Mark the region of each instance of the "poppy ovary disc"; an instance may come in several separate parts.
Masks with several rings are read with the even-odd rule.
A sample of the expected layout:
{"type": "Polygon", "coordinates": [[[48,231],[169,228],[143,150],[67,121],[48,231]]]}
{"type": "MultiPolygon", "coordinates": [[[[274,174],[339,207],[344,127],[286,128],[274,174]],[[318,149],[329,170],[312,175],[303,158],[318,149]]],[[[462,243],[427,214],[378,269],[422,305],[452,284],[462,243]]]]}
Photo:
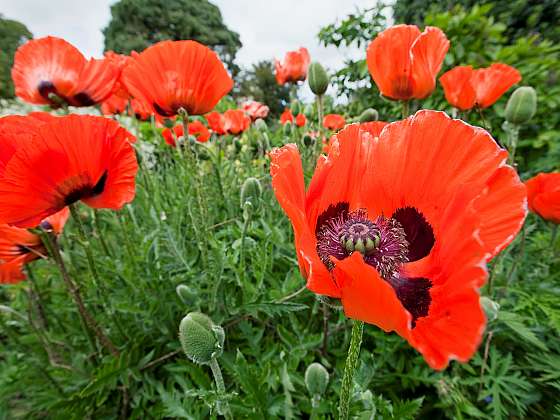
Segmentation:
{"type": "Polygon", "coordinates": [[[367,219],[359,220],[355,220],[351,218],[343,225],[340,234],[340,243],[348,253],[351,253],[357,251],[365,255],[371,255],[379,246],[381,238],[380,237],[380,230],[374,223],[367,219]]]}

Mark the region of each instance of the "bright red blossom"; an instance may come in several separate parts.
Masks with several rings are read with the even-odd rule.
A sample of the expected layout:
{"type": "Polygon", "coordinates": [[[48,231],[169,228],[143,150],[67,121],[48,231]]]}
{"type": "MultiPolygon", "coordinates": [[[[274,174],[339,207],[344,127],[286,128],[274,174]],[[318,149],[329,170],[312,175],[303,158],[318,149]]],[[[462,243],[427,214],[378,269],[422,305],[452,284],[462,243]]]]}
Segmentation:
{"type": "Polygon", "coordinates": [[[307,72],[310,62],[310,56],[308,50],[303,47],[296,51],[291,51],[286,54],[283,63],[275,59],[275,63],[276,79],[278,84],[282,85],[288,82],[296,83],[305,80],[307,76],[307,72]]]}
{"type": "Polygon", "coordinates": [[[242,104],[242,110],[250,116],[253,121],[259,118],[263,119],[266,118],[269,112],[269,107],[256,101],[248,101],[242,104]]]}
{"type": "Polygon", "coordinates": [[[556,224],[560,224],[560,173],[539,173],[538,175],[528,180],[525,184],[527,188],[528,200],[529,209],[544,219],[556,224]]]}
{"type": "Polygon", "coordinates": [[[322,122],[324,127],[330,130],[336,131],[341,129],[346,125],[346,121],[344,117],[342,115],[336,114],[328,114],[323,118],[323,122],[322,122]]]}
{"type": "MultiPolygon", "coordinates": [[[[24,265],[45,255],[46,251],[40,237],[26,229],[23,229],[6,225],[0,225],[0,284],[12,284],[24,280],[26,276],[23,271],[24,265]]],[[[40,225],[47,230],[51,230],[56,234],[60,234],[69,216],[69,208],[65,208],[44,220],[40,225]]]]}
{"type": "Polygon", "coordinates": [[[396,25],[383,31],[372,41],[367,50],[367,63],[370,74],[383,96],[397,100],[424,99],[435,89],[436,77],[440,70],[445,56],[449,48],[449,42],[443,32],[439,28],[427,26],[423,33],[415,25],[396,25]]]}
{"type": "Polygon", "coordinates": [[[492,105],[511,87],[515,84],[521,81],[521,74],[514,68],[508,65],[500,63],[496,63],[487,68],[473,69],[472,66],[458,66],[444,73],[440,78],[440,82],[444,89],[446,100],[453,106],[461,110],[467,110],[477,107],[483,109],[492,105]]]}
{"type": "Polygon", "coordinates": [[[336,135],[328,155],[319,158],[313,178],[305,192],[302,165],[297,147],[291,144],[271,152],[271,171],[273,187],[278,201],[292,222],[299,265],[309,289],[316,293],[340,299],[346,315],[378,326],[386,331],[395,331],[419,351],[433,368],[443,369],[451,358],[464,362],[472,356],[480,342],[485,323],[484,314],[480,306],[478,289],[487,281],[485,263],[511,242],[519,230],[526,215],[526,191],[515,170],[505,164],[508,152],[498,147],[487,132],[435,111],[420,111],[408,119],[390,124],[380,130],[380,124],[349,125],[336,135]]]}
{"type": "Polygon", "coordinates": [[[35,104],[47,104],[53,106],[60,106],[62,102],[74,106],[90,106],[101,102],[110,96],[116,88],[116,84],[120,71],[113,61],[108,59],[93,59],[87,60],[73,45],[59,38],[49,36],[29,41],[16,51],[12,73],[16,95],[27,102],[35,104]]]}
{"type": "Polygon", "coordinates": [[[0,187],[0,222],[24,228],[36,227],[44,219],[79,200],[94,208],[119,209],[134,198],[137,167],[136,155],[130,143],[136,139],[115,121],[101,117],[71,115],[62,117],[51,117],[36,123],[22,122],[20,131],[11,131],[5,136],[0,137],[1,145],[16,143],[16,147],[0,147],[0,187]]]}
{"type": "Polygon", "coordinates": [[[300,113],[294,119],[294,117],[289,108],[288,108],[281,114],[280,119],[280,123],[283,125],[287,123],[288,122],[295,123],[297,127],[302,127],[306,124],[307,120],[304,114],[300,113]]]}
{"type": "Polygon", "coordinates": [[[133,61],[124,68],[122,76],[122,81],[129,92],[133,97],[151,106],[160,115],[166,117],[177,115],[181,107],[190,115],[200,115],[211,111],[223,96],[227,94],[233,87],[233,82],[227,71],[215,52],[203,45],[195,41],[162,41],[149,47],[139,54],[133,55],[133,61]]]}
{"type": "MultiPolygon", "coordinates": [[[[189,122],[188,128],[189,134],[195,137],[197,141],[202,142],[207,142],[210,137],[210,133],[206,126],[198,120],[194,120],[196,121],[189,122]]],[[[176,145],[176,140],[184,136],[184,128],[182,124],[173,126],[173,133],[170,128],[166,128],[162,131],[162,135],[166,143],[174,148],[176,145]]]]}
{"type": "Polygon", "coordinates": [[[236,110],[228,110],[222,114],[215,112],[209,113],[206,117],[210,128],[219,135],[228,134],[237,135],[248,129],[251,123],[251,119],[246,115],[244,111],[238,109],[236,110]]]}

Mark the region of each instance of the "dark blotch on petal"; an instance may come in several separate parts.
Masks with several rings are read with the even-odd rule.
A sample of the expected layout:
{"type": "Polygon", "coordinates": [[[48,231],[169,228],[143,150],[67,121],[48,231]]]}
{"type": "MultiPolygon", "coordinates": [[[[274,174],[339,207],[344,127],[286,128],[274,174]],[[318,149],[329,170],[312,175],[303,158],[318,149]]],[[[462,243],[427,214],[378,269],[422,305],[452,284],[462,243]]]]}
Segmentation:
{"type": "Polygon", "coordinates": [[[318,217],[316,226],[315,231],[315,236],[319,233],[324,224],[329,220],[340,215],[347,216],[349,209],[349,203],[344,202],[340,202],[335,205],[331,205],[322,213],[318,217]]]}
{"type": "Polygon", "coordinates": [[[49,94],[54,93],[58,95],[57,90],[53,83],[49,81],[41,81],[38,87],[38,90],[41,96],[45,99],[50,101],[49,94]]]}
{"type": "Polygon", "coordinates": [[[432,286],[431,280],[424,278],[407,278],[396,276],[388,281],[396,292],[398,298],[412,316],[412,328],[414,328],[416,324],[416,320],[421,317],[427,316],[431,302],[431,298],[429,290],[432,286]]]}
{"type": "Polygon", "coordinates": [[[95,185],[83,185],[73,190],[65,196],[64,203],[67,206],[72,204],[84,198],[90,198],[101,194],[104,190],[108,174],[106,170],[95,185]]]}
{"type": "Polygon", "coordinates": [[[91,195],[89,196],[96,196],[102,193],[104,190],[108,174],[108,173],[109,172],[105,171],[94,187],[91,190],[91,195]]]}
{"type": "Polygon", "coordinates": [[[175,113],[171,111],[168,111],[162,108],[158,103],[154,102],[153,105],[153,106],[157,113],[161,115],[161,116],[170,117],[175,115],[175,113]]]}
{"type": "Polygon", "coordinates": [[[412,207],[406,207],[396,210],[392,217],[400,223],[406,234],[406,239],[409,244],[408,262],[413,262],[425,257],[429,254],[435,242],[435,237],[432,228],[423,215],[416,209],[412,207]]]}
{"type": "Polygon", "coordinates": [[[96,103],[88,94],[84,92],[80,92],[74,96],[74,101],[77,105],[82,106],[91,106],[95,104],[96,103]]]}

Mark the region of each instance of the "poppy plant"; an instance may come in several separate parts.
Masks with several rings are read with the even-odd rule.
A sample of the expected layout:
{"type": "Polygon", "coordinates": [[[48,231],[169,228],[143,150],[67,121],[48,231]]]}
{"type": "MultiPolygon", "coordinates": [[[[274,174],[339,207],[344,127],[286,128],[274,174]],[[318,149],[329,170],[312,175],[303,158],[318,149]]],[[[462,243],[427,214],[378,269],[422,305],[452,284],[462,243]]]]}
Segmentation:
{"type": "Polygon", "coordinates": [[[472,66],[458,66],[448,71],[441,76],[439,80],[443,87],[446,99],[451,105],[463,111],[469,110],[475,107],[482,109],[486,108],[492,105],[510,88],[515,84],[521,81],[521,75],[518,70],[508,65],[501,63],[495,63],[487,68],[473,69],[472,66]]]}
{"type": "Polygon", "coordinates": [[[515,170],[506,164],[507,152],[499,147],[488,133],[437,111],[420,111],[407,119],[389,124],[379,132],[379,126],[349,125],[337,134],[327,156],[320,156],[307,192],[304,187],[302,166],[297,146],[290,144],[271,152],[272,184],[278,201],[292,222],[299,266],[311,292],[340,299],[346,316],[376,325],[386,331],[395,331],[420,352],[431,367],[442,370],[452,358],[467,362],[479,345],[485,324],[478,291],[488,278],[485,263],[510,243],[518,232],[526,215],[526,191],[515,170]]]}
{"type": "Polygon", "coordinates": [[[12,72],[16,95],[27,102],[35,104],[44,104],[56,107],[64,104],[75,106],[90,106],[101,102],[108,98],[114,91],[120,71],[112,59],[94,59],[86,60],[79,50],[63,39],[49,36],[29,41],[16,50],[12,72]]]}
{"type": "Polygon", "coordinates": [[[556,224],[560,224],[560,173],[539,173],[538,175],[526,181],[529,209],[544,219],[556,224]]]}
{"type": "Polygon", "coordinates": [[[259,118],[263,119],[266,118],[269,112],[269,107],[259,102],[255,101],[248,101],[242,104],[242,110],[250,116],[253,121],[259,118]]]}
{"type": "MultiPolygon", "coordinates": [[[[30,262],[43,257],[47,253],[40,236],[27,230],[7,225],[0,225],[0,284],[11,284],[19,282],[26,278],[22,268],[30,262]]],[[[69,216],[69,212],[68,207],[42,221],[40,225],[43,229],[51,231],[58,235],[60,234],[69,216]]]]}
{"type": "MultiPolygon", "coordinates": [[[[207,142],[210,137],[210,133],[206,126],[201,122],[196,120],[189,123],[188,128],[189,134],[195,137],[197,141],[202,142],[207,142]]],[[[174,148],[176,145],[176,140],[184,136],[184,126],[181,124],[173,127],[173,129],[166,128],[162,131],[162,135],[166,143],[174,148]]]]}
{"type": "Polygon", "coordinates": [[[411,99],[423,99],[429,96],[435,88],[437,77],[450,44],[444,33],[439,28],[427,26],[422,33],[416,25],[396,25],[381,32],[369,45],[367,51],[367,63],[369,71],[381,94],[390,99],[407,101],[411,99]]]}
{"type": "Polygon", "coordinates": [[[236,110],[228,110],[222,114],[215,112],[209,113],[206,117],[208,124],[212,131],[219,135],[229,134],[238,135],[250,127],[251,119],[245,113],[244,111],[238,109],[236,110]]]}
{"type": "Polygon", "coordinates": [[[158,115],[165,117],[176,116],[182,109],[189,115],[200,115],[210,112],[223,96],[227,94],[233,87],[233,81],[216,53],[207,47],[195,41],[165,41],[159,42],[149,47],[139,54],[134,54],[133,59],[124,69],[121,79],[129,93],[135,98],[151,106],[158,115]]]}
{"type": "Polygon", "coordinates": [[[324,127],[330,130],[336,131],[341,129],[345,126],[346,122],[345,118],[341,115],[337,114],[327,114],[323,119],[322,123],[324,127]]]}
{"type": "Polygon", "coordinates": [[[281,61],[275,59],[275,63],[276,79],[278,84],[282,85],[288,82],[296,83],[305,80],[307,76],[307,72],[310,62],[310,56],[308,50],[302,46],[299,50],[287,52],[282,63],[281,61]]]}
{"type": "Polygon", "coordinates": [[[0,137],[1,145],[7,144],[11,141],[18,145],[4,154],[4,149],[0,154],[0,223],[26,228],[34,227],[47,217],[80,200],[92,208],[120,209],[123,205],[132,201],[135,195],[135,177],[137,170],[136,154],[130,143],[136,140],[129,132],[119,126],[117,122],[102,117],[79,115],[70,115],[62,117],[50,117],[48,121],[37,123],[33,130],[28,128],[29,123],[21,123],[21,128],[18,132],[12,131],[6,136],[0,137]]]}

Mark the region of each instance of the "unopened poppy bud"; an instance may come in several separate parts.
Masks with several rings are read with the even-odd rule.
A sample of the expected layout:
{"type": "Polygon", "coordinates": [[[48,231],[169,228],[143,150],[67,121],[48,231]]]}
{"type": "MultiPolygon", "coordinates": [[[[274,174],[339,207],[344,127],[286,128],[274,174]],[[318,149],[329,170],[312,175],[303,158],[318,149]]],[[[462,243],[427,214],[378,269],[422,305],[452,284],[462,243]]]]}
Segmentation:
{"type": "Polygon", "coordinates": [[[283,127],[283,131],[284,135],[288,136],[291,134],[292,130],[292,123],[289,121],[285,123],[283,127]]]}
{"type": "Polygon", "coordinates": [[[308,70],[308,80],[311,91],[316,95],[321,96],[327,91],[329,83],[329,78],[327,73],[321,64],[317,62],[310,63],[308,70]]]}
{"type": "Polygon", "coordinates": [[[319,363],[313,363],[306,368],[305,377],[305,383],[307,388],[309,392],[312,396],[318,395],[322,395],[325,393],[329,380],[329,375],[325,367],[319,363]]]}
{"type": "Polygon", "coordinates": [[[483,295],[480,299],[480,303],[484,311],[488,321],[489,322],[496,320],[498,317],[500,306],[498,303],[483,295]]]}
{"type": "Polygon", "coordinates": [[[514,124],[522,124],[527,122],[535,115],[537,106],[537,98],[536,91],[531,87],[527,86],[517,88],[510,97],[506,105],[505,116],[507,121],[514,124]]]}
{"type": "Polygon", "coordinates": [[[255,126],[259,131],[264,132],[268,130],[268,127],[266,123],[263,119],[259,118],[254,122],[255,126]]]}
{"type": "Polygon", "coordinates": [[[313,139],[309,134],[305,134],[303,137],[303,143],[308,147],[312,145],[313,143],[313,139]]]}
{"type": "Polygon", "coordinates": [[[167,128],[172,129],[175,125],[175,121],[171,119],[167,119],[167,118],[163,120],[163,125],[167,128]]]}
{"type": "Polygon", "coordinates": [[[262,194],[262,187],[260,181],[256,178],[250,177],[246,179],[241,188],[240,199],[241,197],[241,206],[243,207],[246,202],[250,202],[254,205],[257,205],[259,201],[262,194]]]}
{"type": "Polygon", "coordinates": [[[301,113],[301,106],[298,100],[294,100],[291,102],[290,109],[291,113],[295,116],[301,113]]]}
{"type": "Polygon", "coordinates": [[[219,357],[223,351],[223,346],[225,335],[221,326],[215,325],[209,317],[201,313],[196,312],[192,312],[185,316],[179,325],[179,337],[183,350],[188,358],[195,363],[200,364],[205,364],[210,363],[212,359],[219,357]]]}
{"type": "Polygon", "coordinates": [[[314,108],[312,104],[309,104],[304,107],[304,112],[303,110],[304,115],[308,118],[312,118],[314,112],[314,108]]]}
{"type": "Polygon", "coordinates": [[[181,284],[176,287],[176,292],[179,297],[184,304],[188,306],[192,306],[195,303],[197,295],[187,286],[183,284],[181,284]]]}
{"type": "Polygon", "coordinates": [[[379,117],[377,110],[376,110],[372,108],[368,108],[361,113],[358,118],[358,122],[362,123],[374,121],[377,121],[379,117]]]}

